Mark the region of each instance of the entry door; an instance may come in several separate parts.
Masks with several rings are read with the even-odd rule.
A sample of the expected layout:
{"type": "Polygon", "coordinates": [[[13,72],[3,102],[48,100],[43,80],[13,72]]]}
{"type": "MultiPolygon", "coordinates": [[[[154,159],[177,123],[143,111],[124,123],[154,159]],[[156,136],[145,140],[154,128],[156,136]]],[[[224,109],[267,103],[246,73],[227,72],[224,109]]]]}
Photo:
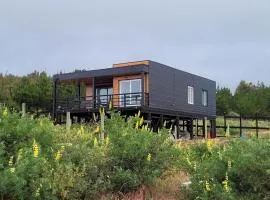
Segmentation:
{"type": "Polygon", "coordinates": [[[137,106],[141,104],[141,79],[134,79],[132,80],[123,80],[119,82],[120,86],[120,101],[119,103],[121,107],[124,106],[137,106]]]}

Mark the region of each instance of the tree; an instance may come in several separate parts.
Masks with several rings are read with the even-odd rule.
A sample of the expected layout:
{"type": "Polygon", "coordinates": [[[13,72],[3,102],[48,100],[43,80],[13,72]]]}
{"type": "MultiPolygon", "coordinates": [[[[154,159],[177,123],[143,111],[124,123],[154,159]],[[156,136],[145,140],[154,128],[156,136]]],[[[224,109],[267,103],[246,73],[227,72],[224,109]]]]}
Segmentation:
{"type": "Polygon", "coordinates": [[[226,87],[220,88],[219,87],[217,88],[216,99],[217,113],[220,114],[228,114],[231,110],[232,112],[232,104],[233,96],[229,88],[224,88],[226,87]]]}

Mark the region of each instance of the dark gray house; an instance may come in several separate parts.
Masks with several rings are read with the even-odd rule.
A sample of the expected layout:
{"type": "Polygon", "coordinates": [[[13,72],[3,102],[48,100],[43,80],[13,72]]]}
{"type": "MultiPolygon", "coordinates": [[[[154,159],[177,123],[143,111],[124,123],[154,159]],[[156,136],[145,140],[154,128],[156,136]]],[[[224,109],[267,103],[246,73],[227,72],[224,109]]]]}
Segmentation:
{"type": "MultiPolygon", "coordinates": [[[[110,103],[116,109],[127,115],[131,115],[135,113],[139,110],[150,123],[155,131],[162,124],[164,120],[168,121],[168,126],[173,124],[180,128],[179,121],[183,122],[181,127],[186,127],[189,132],[193,133],[193,121],[199,119],[205,120],[206,117],[210,122],[210,132],[212,137],[215,137],[216,99],[216,82],[196,75],[194,75],[153,61],[146,60],[140,61],[115,64],[110,68],[86,71],[79,71],[71,73],[61,74],[54,75],[54,116],[57,122],[61,120],[60,116],[65,114],[68,110],[73,116],[90,120],[93,113],[97,113],[100,107],[108,108],[110,103]],[[77,89],[76,95],[67,99],[62,99],[58,96],[59,84],[74,84],[77,89]]],[[[179,129],[177,136],[181,134],[179,129]]]]}

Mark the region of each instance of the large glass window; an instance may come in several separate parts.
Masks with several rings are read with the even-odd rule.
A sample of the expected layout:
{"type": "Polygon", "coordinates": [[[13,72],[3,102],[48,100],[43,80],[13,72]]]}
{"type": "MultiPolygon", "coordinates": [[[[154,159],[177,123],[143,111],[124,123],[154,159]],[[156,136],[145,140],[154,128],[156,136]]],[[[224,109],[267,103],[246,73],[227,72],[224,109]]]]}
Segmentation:
{"type": "Polygon", "coordinates": [[[140,105],[141,103],[141,79],[134,79],[132,80],[123,80],[119,82],[120,88],[120,106],[133,106],[140,105]]]}
{"type": "Polygon", "coordinates": [[[192,86],[188,86],[188,104],[194,104],[194,88],[192,86]]]}
{"type": "Polygon", "coordinates": [[[204,106],[208,106],[208,91],[206,90],[202,90],[202,105],[204,106]]]}

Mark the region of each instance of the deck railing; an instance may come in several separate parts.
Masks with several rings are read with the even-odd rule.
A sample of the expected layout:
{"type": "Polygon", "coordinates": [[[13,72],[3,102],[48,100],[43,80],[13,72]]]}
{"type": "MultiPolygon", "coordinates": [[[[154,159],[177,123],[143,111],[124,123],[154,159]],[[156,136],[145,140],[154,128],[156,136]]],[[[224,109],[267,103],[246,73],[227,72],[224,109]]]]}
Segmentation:
{"type": "Polygon", "coordinates": [[[59,111],[70,111],[74,110],[78,111],[82,111],[101,108],[99,107],[109,108],[110,104],[113,108],[128,108],[133,107],[148,106],[149,104],[149,94],[147,93],[143,93],[139,92],[141,93],[127,93],[121,94],[103,95],[99,95],[95,97],[93,96],[86,96],[78,98],[75,97],[63,99],[56,99],[56,110],[59,111]]]}

